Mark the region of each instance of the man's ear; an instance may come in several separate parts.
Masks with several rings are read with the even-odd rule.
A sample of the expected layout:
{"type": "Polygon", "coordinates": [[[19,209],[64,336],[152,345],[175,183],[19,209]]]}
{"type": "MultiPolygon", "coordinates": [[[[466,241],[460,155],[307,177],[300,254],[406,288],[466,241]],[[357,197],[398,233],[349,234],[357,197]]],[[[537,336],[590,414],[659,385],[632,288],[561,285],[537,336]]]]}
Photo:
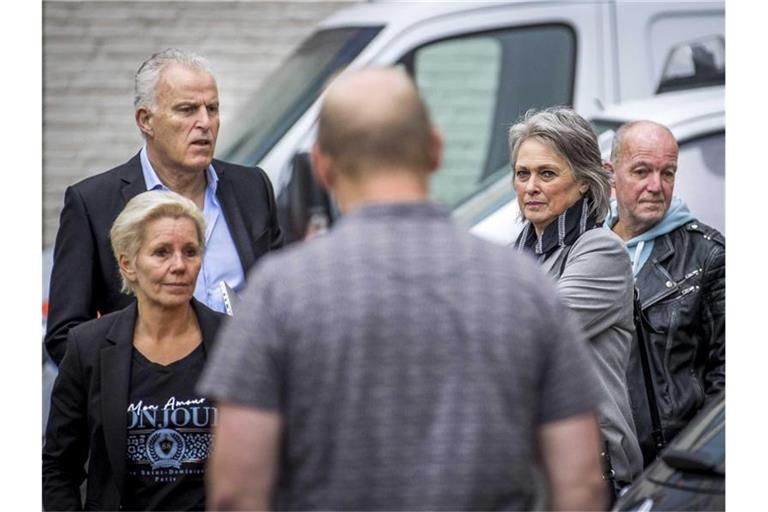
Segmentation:
{"type": "Polygon", "coordinates": [[[331,192],[334,184],[334,178],[332,170],[332,159],[328,154],[324,153],[317,142],[312,147],[310,156],[313,173],[315,177],[320,184],[326,191],[331,192]]]}
{"type": "Polygon", "coordinates": [[[135,120],[136,124],[140,130],[145,136],[150,137],[153,135],[152,120],[152,112],[145,107],[139,107],[135,112],[135,120]]]}
{"type": "Polygon", "coordinates": [[[607,160],[605,160],[602,165],[603,169],[609,172],[610,176],[609,181],[612,188],[615,188],[615,175],[614,168],[611,161],[607,160]]]}
{"type": "Polygon", "coordinates": [[[441,133],[437,128],[432,128],[429,152],[430,160],[430,174],[436,171],[441,166],[443,155],[443,137],[441,133]]]}
{"type": "Polygon", "coordinates": [[[135,267],[132,261],[130,261],[123,253],[118,257],[118,261],[119,267],[121,272],[129,282],[135,283],[137,279],[135,267]]]}

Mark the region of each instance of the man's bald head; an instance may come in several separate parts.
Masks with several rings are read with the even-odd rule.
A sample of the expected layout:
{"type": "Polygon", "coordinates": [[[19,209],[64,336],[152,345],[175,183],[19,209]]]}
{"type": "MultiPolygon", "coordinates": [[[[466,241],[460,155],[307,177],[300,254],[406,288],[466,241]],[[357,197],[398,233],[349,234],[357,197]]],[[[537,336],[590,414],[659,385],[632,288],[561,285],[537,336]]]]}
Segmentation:
{"type": "Polygon", "coordinates": [[[376,68],[347,73],[337,78],[327,90],[320,113],[317,142],[320,150],[332,158],[338,171],[350,177],[358,177],[366,173],[391,170],[430,173],[436,166],[433,131],[427,110],[412,80],[403,72],[394,68],[376,68]]]}
{"type": "Polygon", "coordinates": [[[610,158],[611,162],[616,165],[622,156],[626,148],[626,141],[637,137],[646,138],[665,139],[673,141],[674,145],[677,146],[676,140],[669,128],[657,122],[646,120],[639,120],[623,124],[617,131],[613,139],[610,158]]]}

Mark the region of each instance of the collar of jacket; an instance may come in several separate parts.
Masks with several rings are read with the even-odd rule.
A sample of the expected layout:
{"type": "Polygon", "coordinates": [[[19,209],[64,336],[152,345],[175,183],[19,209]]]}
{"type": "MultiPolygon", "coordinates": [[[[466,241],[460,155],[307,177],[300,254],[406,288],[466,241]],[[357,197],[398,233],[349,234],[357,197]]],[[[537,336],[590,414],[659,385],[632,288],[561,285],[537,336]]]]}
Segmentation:
{"type": "Polygon", "coordinates": [[[671,259],[675,254],[675,248],[669,233],[656,237],[653,250],[645,265],[641,268],[636,276],[636,280],[641,308],[644,310],[671,295],[679,291],[680,287],[665,266],[665,262],[671,259]]]}
{"type": "MultiPolygon", "coordinates": [[[[629,254],[633,269],[633,275],[637,277],[653,251],[656,240],[695,219],[684,202],[681,198],[674,196],[669,207],[660,221],[645,232],[625,241],[625,246],[629,254]]],[[[611,230],[618,221],[618,207],[616,199],[612,199],[608,216],[605,222],[605,227],[611,230]]],[[[658,255],[656,259],[662,259],[658,255]]]]}
{"type": "MultiPolygon", "coordinates": [[[[135,300],[120,312],[118,316],[106,335],[107,344],[100,351],[101,377],[101,387],[102,391],[101,410],[104,428],[104,438],[108,456],[119,492],[122,497],[125,475],[126,443],[127,443],[126,418],[128,404],[134,330],[137,317],[137,304],[135,300]]],[[[205,351],[209,355],[218,323],[217,314],[193,298],[191,304],[197,316],[205,351]]]]}
{"type": "Polygon", "coordinates": [[[543,255],[547,257],[558,248],[572,245],[585,231],[601,226],[594,213],[590,214],[589,209],[591,203],[585,195],[562,213],[544,229],[541,237],[538,238],[531,222],[527,220],[515,244],[519,251],[529,251],[539,256],[543,255]]]}

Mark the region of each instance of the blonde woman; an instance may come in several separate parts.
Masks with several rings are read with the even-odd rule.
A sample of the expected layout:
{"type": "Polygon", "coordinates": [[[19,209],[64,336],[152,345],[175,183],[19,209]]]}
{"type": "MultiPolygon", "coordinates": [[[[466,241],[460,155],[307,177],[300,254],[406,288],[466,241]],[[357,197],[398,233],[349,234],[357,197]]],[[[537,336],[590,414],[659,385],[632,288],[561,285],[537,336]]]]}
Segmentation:
{"type": "Polygon", "coordinates": [[[82,324],[69,331],[68,347],[54,387],[43,455],[43,497],[46,510],[204,510],[204,471],[217,409],[193,390],[223,316],[192,298],[203,255],[205,226],[201,211],[189,200],[173,192],[149,191],[133,198],[114,222],[109,236],[120,270],[124,292],[135,295],[136,300],[126,308],[82,324]],[[88,477],[84,503],[78,489],[88,477]]]}

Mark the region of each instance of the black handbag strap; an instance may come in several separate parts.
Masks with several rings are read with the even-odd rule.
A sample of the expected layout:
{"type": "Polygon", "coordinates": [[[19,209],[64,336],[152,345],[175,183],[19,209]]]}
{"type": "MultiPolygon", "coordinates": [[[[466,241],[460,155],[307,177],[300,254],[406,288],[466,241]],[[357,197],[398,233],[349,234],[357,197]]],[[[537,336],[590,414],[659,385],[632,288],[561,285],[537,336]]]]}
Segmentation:
{"type": "Polygon", "coordinates": [[[657,454],[667,444],[663,433],[653,380],[650,366],[649,349],[646,334],[646,328],[647,323],[643,315],[639,299],[639,290],[634,286],[633,303],[634,301],[634,321],[641,363],[644,379],[645,388],[648,401],[652,426],[652,435],[657,454]]]}

